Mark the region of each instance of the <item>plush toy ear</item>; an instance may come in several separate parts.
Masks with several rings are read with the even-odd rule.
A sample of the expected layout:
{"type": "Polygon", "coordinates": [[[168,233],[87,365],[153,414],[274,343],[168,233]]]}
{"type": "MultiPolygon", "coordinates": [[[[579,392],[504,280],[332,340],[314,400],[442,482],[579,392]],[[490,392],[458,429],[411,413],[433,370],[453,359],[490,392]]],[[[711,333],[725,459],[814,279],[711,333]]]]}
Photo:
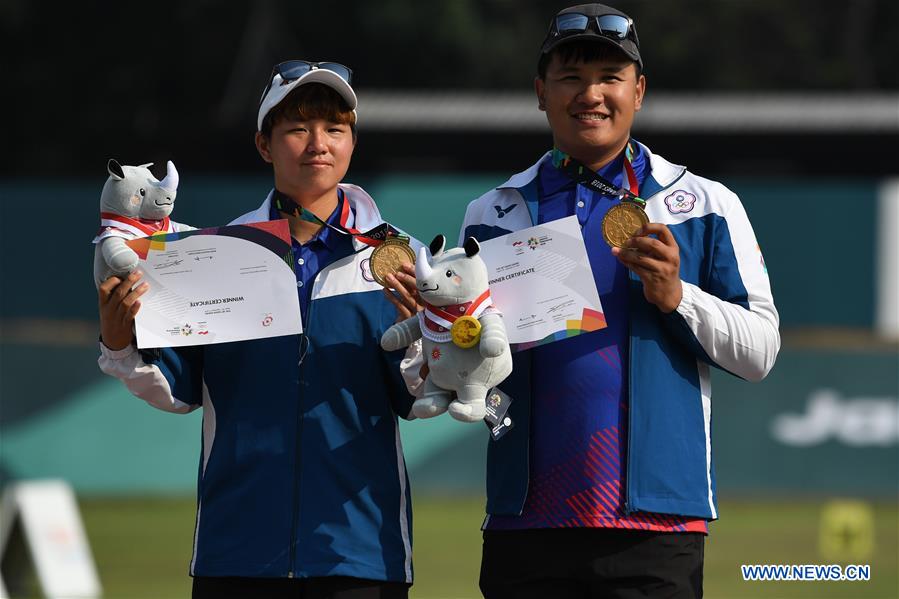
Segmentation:
{"type": "Polygon", "coordinates": [[[109,175],[113,177],[116,180],[120,181],[124,179],[125,175],[121,166],[115,159],[110,159],[107,164],[107,168],[109,175]]]}
{"type": "Polygon", "coordinates": [[[467,257],[471,257],[479,253],[480,247],[478,241],[473,237],[468,237],[465,241],[463,246],[467,257]]]}
{"type": "Polygon", "coordinates": [[[437,255],[443,252],[446,243],[446,239],[444,235],[438,234],[432,241],[429,247],[432,257],[437,255]]]}

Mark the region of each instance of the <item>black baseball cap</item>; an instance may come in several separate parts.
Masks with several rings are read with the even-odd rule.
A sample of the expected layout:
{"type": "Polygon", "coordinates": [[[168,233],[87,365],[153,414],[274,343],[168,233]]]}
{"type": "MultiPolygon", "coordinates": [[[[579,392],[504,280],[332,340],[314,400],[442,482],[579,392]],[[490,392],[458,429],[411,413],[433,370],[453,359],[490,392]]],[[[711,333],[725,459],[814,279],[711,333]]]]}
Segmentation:
{"type": "Polygon", "coordinates": [[[561,44],[582,40],[603,42],[618,48],[628,57],[636,62],[642,71],[643,63],[640,54],[639,41],[633,20],[626,14],[612,7],[596,3],[589,3],[565,8],[553,17],[541,49],[541,56],[548,54],[561,44]]]}

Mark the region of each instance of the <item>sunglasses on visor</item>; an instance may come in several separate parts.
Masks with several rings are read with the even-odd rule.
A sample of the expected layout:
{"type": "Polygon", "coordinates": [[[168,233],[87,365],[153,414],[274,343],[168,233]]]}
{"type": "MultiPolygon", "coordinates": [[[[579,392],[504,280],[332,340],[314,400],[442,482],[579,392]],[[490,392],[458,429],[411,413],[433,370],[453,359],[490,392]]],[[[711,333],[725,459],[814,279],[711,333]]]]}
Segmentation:
{"type": "Polygon", "coordinates": [[[282,85],[289,83],[299,78],[309,72],[316,69],[328,70],[336,74],[342,79],[351,85],[352,75],[352,70],[348,67],[339,63],[333,62],[312,62],[301,60],[290,60],[278,64],[273,67],[268,83],[260,99],[260,104],[271,89],[276,75],[280,75],[282,80],[282,85]]]}
{"type": "Polygon", "coordinates": [[[577,13],[566,13],[555,17],[555,28],[557,33],[561,35],[584,32],[593,24],[595,29],[600,35],[611,38],[621,40],[628,38],[633,31],[632,39],[636,39],[636,33],[632,28],[633,23],[630,18],[619,15],[611,15],[589,16],[577,13]]]}

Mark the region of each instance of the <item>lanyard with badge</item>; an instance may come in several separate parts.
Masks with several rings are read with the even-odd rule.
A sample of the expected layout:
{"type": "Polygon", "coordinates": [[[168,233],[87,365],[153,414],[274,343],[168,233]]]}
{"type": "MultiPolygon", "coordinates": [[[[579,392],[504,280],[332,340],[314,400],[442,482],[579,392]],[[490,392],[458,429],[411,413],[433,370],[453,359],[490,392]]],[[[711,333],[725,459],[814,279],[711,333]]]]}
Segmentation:
{"type": "Polygon", "coordinates": [[[551,156],[553,165],[576,182],[601,193],[619,198],[621,202],[609,209],[602,221],[602,232],[605,240],[609,246],[620,248],[644,226],[650,222],[644,209],[646,201],[639,197],[639,184],[631,163],[633,152],[632,145],[628,143],[624,159],[624,169],[630,190],[617,186],[576,159],[556,148],[552,150],[551,156]]]}
{"type": "Polygon", "coordinates": [[[415,255],[409,245],[409,237],[402,234],[390,224],[385,222],[364,233],[353,227],[348,226],[350,214],[349,201],[345,198],[342,204],[339,227],[328,223],[281,192],[275,190],[272,199],[274,206],[281,212],[292,215],[303,220],[324,226],[342,235],[349,235],[367,246],[374,247],[370,260],[371,272],[376,281],[384,287],[388,286],[386,276],[400,271],[402,263],[407,262],[414,265],[415,255]]]}

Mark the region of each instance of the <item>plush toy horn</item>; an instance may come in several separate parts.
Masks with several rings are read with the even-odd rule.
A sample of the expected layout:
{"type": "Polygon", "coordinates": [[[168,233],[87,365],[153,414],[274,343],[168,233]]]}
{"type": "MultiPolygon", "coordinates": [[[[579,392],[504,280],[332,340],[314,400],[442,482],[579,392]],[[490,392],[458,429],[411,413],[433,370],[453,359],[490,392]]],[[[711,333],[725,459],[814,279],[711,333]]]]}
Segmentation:
{"type": "Polygon", "coordinates": [[[424,247],[420,247],[419,254],[415,264],[415,270],[416,278],[419,282],[425,280],[431,276],[433,271],[428,261],[426,250],[424,247]]]}
{"type": "Polygon", "coordinates": [[[160,187],[170,192],[176,192],[179,181],[178,173],[174,165],[171,161],[167,161],[167,173],[165,178],[158,183],[160,187]]]}

